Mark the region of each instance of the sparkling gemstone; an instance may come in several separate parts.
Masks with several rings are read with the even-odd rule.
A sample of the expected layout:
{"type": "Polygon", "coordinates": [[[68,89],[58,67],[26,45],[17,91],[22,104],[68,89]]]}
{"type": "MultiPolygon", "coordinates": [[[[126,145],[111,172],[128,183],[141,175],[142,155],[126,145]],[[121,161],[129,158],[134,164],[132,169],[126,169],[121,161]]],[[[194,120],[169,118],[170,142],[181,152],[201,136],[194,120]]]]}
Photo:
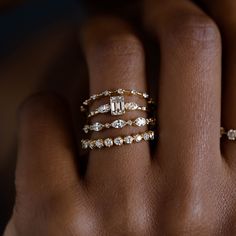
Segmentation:
{"type": "Polygon", "coordinates": [[[141,141],[142,141],[142,137],[139,133],[138,135],[135,135],[134,138],[137,143],[141,141]]]}
{"type": "Polygon", "coordinates": [[[83,129],[85,133],[88,133],[89,131],[89,126],[87,125],[85,125],[83,129]]]}
{"type": "Polygon", "coordinates": [[[118,146],[122,145],[124,140],[120,137],[118,137],[114,139],[114,143],[118,146]]]}
{"type": "Polygon", "coordinates": [[[150,137],[149,135],[150,134],[146,132],[146,133],[143,134],[143,139],[146,141],[148,141],[150,137]]]}
{"type": "Polygon", "coordinates": [[[133,142],[134,138],[131,136],[127,136],[124,138],[124,142],[127,144],[131,144],[133,142]]]}
{"type": "Polygon", "coordinates": [[[145,126],[147,122],[146,123],[146,119],[142,117],[138,117],[134,122],[136,125],[140,127],[141,126],[145,126]]]}
{"type": "Polygon", "coordinates": [[[88,104],[88,100],[87,100],[82,103],[87,106],[88,104]]]}
{"type": "Polygon", "coordinates": [[[104,146],[103,140],[102,139],[98,139],[97,141],[96,139],[95,145],[96,143],[96,147],[101,148],[104,146]]]}
{"type": "Polygon", "coordinates": [[[236,130],[229,130],[227,133],[228,139],[231,140],[235,140],[236,138],[236,130]]]}
{"type": "Polygon", "coordinates": [[[149,96],[147,93],[143,93],[143,97],[146,98],[150,97],[149,96]]]}
{"type": "Polygon", "coordinates": [[[110,104],[111,114],[114,115],[121,115],[125,113],[125,108],[124,97],[122,96],[115,96],[110,98],[110,104]]]}
{"type": "Polygon", "coordinates": [[[104,125],[106,128],[110,128],[111,124],[107,123],[104,125]]]}
{"type": "Polygon", "coordinates": [[[132,120],[128,120],[126,123],[126,124],[131,126],[133,124],[132,120]]]}
{"type": "Polygon", "coordinates": [[[89,144],[90,149],[94,149],[96,145],[95,141],[90,141],[89,144]]]}
{"type": "Polygon", "coordinates": [[[137,91],[133,90],[131,90],[131,94],[136,95],[137,93],[137,91]]]}
{"type": "Polygon", "coordinates": [[[104,140],[104,143],[106,147],[110,147],[113,146],[113,140],[109,138],[108,138],[104,140]]]}
{"type": "Polygon", "coordinates": [[[97,97],[97,95],[93,95],[92,97],[91,95],[91,99],[95,100],[97,97]]]}
{"type": "Polygon", "coordinates": [[[81,143],[82,143],[82,147],[83,149],[87,149],[89,146],[88,140],[82,140],[81,143]]]}
{"type": "Polygon", "coordinates": [[[123,94],[124,93],[123,89],[118,89],[117,92],[119,94],[123,94]]]}
{"type": "Polygon", "coordinates": [[[108,104],[107,104],[100,106],[97,110],[99,111],[97,112],[104,113],[108,113],[106,112],[110,111],[110,105],[108,104]]]}
{"type": "Polygon", "coordinates": [[[154,132],[155,131],[149,131],[149,134],[150,140],[154,140],[155,137],[154,132]]]}
{"type": "Polygon", "coordinates": [[[114,120],[116,121],[112,122],[111,126],[115,128],[123,128],[126,124],[127,123],[123,120],[114,120]]]}
{"type": "Polygon", "coordinates": [[[125,106],[126,109],[129,110],[135,110],[139,107],[138,106],[136,103],[132,102],[128,103],[126,103],[125,106]]]}
{"type": "Polygon", "coordinates": [[[109,91],[105,91],[104,90],[103,95],[108,96],[110,95],[110,92],[109,91]]]}
{"type": "Polygon", "coordinates": [[[94,124],[90,126],[90,129],[94,131],[98,131],[102,130],[103,126],[101,123],[97,122],[95,123],[94,124]]]}

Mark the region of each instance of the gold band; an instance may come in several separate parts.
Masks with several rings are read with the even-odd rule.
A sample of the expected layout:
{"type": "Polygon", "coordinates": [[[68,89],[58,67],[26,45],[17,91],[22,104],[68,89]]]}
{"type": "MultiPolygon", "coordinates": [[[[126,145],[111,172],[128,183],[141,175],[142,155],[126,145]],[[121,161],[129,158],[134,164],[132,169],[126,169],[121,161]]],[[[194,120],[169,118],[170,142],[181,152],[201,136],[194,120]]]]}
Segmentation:
{"type": "Polygon", "coordinates": [[[104,129],[114,128],[119,129],[120,129],[128,125],[129,126],[135,126],[140,127],[151,124],[152,125],[156,124],[155,123],[155,119],[154,118],[150,118],[138,117],[137,119],[131,120],[126,121],[121,119],[116,120],[111,123],[106,123],[104,124],[97,122],[93,124],[89,125],[85,125],[83,129],[85,133],[88,133],[90,131],[94,131],[98,132],[104,129]]]}
{"type": "Polygon", "coordinates": [[[87,109],[84,107],[89,105],[96,100],[105,97],[109,97],[115,95],[128,95],[126,96],[136,95],[140,97],[149,100],[147,101],[151,101],[153,100],[149,99],[149,95],[146,93],[141,92],[134,90],[119,89],[115,90],[107,90],[98,94],[93,94],[95,95],[89,96],[91,97],[83,102],[83,106],[81,106],[81,110],[83,111],[87,109]]]}
{"type": "Polygon", "coordinates": [[[81,140],[83,150],[84,149],[94,149],[109,148],[113,146],[121,146],[125,144],[131,144],[138,143],[142,141],[147,141],[154,140],[155,135],[154,132],[155,131],[145,131],[147,132],[135,134],[122,137],[120,136],[113,138],[98,139],[92,140],[94,139],[81,140]]]}
{"type": "MultiPolygon", "coordinates": [[[[103,114],[107,113],[111,111],[111,105],[109,104],[106,104],[102,105],[93,111],[92,111],[88,113],[88,118],[94,117],[94,116],[99,114],[103,114]]],[[[145,106],[140,106],[136,103],[133,102],[129,102],[124,104],[125,111],[138,111],[136,110],[141,111],[149,111],[147,107],[145,106]]],[[[82,111],[84,111],[83,108],[82,111]]]]}

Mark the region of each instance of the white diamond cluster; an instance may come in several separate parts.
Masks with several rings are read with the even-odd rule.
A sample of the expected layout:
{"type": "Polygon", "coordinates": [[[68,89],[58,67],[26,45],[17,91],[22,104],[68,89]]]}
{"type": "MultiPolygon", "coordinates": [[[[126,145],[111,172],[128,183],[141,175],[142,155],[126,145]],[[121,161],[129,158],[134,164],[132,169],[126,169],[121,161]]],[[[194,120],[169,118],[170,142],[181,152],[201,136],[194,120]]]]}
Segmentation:
{"type": "Polygon", "coordinates": [[[104,147],[120,146],[125,144],[130,145],[128,144],[138,143],[142,141],[146,141],[153,140],[155,136],[154,131],[145,131],[147,132],[136,134],[130,135],[122,137],[121,136],[113,138],[100,139],[92,140],[81,140],[83,150],[84,149],[100,149],[104,147]]]}
{"type": "Polygon", "coordinates": [[[99,149],[107,147],[108,148],[114,146],[121,146],[127,144],[138,143],[142,141],[148,141],[154,139],[154,132],[151,127],[155,124],[156,121],[155,118],[148,118],[140,116],[134,119],[126,120],[119,117],[111,122],[107,123],[102,123],[96,120],[95,123],[90,123],[90,118],[96,115],[101,114],[110,113],[111,116],[120,116],[124,115],[128,111],[135,111],[137,110],[146,112],[150,112],[154,110],[151,106],[154,104],[153,100],[149,98],[149,95],[135,90],[118,89],[114,90],[108,90],[98,94],[93,95],[88,99],[84,101],[80,111],[87,112],[88,123],[83,128],[84,133],[94,132],[98,132],[103,130],[112,128],[117,129],[121,129],[127,126],[143,127],[149,125],[150,127],[146,132],[112,138],[109,137],[104,139],[103,138],[93,139],[85,139],[81,140],[83,149],[99,149]],[[125,96],[132,96],[136,95],[146,100],[147,106],[142,106],[134,102],[126,102],[125,96]],[[98,106],[95,110],[91,111],[89,106],[96,100],[105,97],[109,97],[110,103],[105,104],[98,106]]]}
{"type": "Polygon", "coordinates": [[[121,119],[116,120],[111,123],[102,124],[102,123],[97,122],[91,125],[85,125],[83,129],[85,133],[88,133],[90,131],[94,131],[98,132],[102,130],[103,129],[115,128],[118,129],[122,128],[126,126],[134,126],[141,127],[149,124],[153,124],[155,121],[155,119],[151,118],[150,118],[139,117],[134,120],[130,120],[126,121],[121,119]]]}

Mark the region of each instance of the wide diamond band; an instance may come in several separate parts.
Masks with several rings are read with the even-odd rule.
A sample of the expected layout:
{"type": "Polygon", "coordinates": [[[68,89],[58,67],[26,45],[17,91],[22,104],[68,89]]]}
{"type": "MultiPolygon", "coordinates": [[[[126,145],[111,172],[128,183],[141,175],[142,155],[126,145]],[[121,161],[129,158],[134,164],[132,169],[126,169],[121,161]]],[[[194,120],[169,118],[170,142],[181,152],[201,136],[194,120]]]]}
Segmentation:
{"type": "Polygon", "coordinates": [[[94,149],[109,148],[113,146],[121,146],[127,144],[127,145],[136,143],[140,143],[142,141],[147,141],[154,140],[155,135],[154,132],[155,131],[147,131],[143,133],[134,134],[125,136],[119,136],[114,138],[96,139],[95,140],[91,139],[81,140],[82,148],[85,149],[94,149]]]}

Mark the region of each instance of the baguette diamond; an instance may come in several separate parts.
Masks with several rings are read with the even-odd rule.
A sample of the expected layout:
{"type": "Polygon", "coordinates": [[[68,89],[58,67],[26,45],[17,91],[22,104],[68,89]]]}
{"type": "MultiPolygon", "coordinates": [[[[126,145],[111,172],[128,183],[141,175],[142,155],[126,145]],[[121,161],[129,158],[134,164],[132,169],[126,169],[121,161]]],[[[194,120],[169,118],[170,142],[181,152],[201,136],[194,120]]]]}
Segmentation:
{"type": "Polygon", "coordinates": [[[123,115],[125,112],[125,108],[124,97],[122,96],[114,96],[116,97],[111,97],[110,99],[110,103],[111,115],[123,115]]]}

